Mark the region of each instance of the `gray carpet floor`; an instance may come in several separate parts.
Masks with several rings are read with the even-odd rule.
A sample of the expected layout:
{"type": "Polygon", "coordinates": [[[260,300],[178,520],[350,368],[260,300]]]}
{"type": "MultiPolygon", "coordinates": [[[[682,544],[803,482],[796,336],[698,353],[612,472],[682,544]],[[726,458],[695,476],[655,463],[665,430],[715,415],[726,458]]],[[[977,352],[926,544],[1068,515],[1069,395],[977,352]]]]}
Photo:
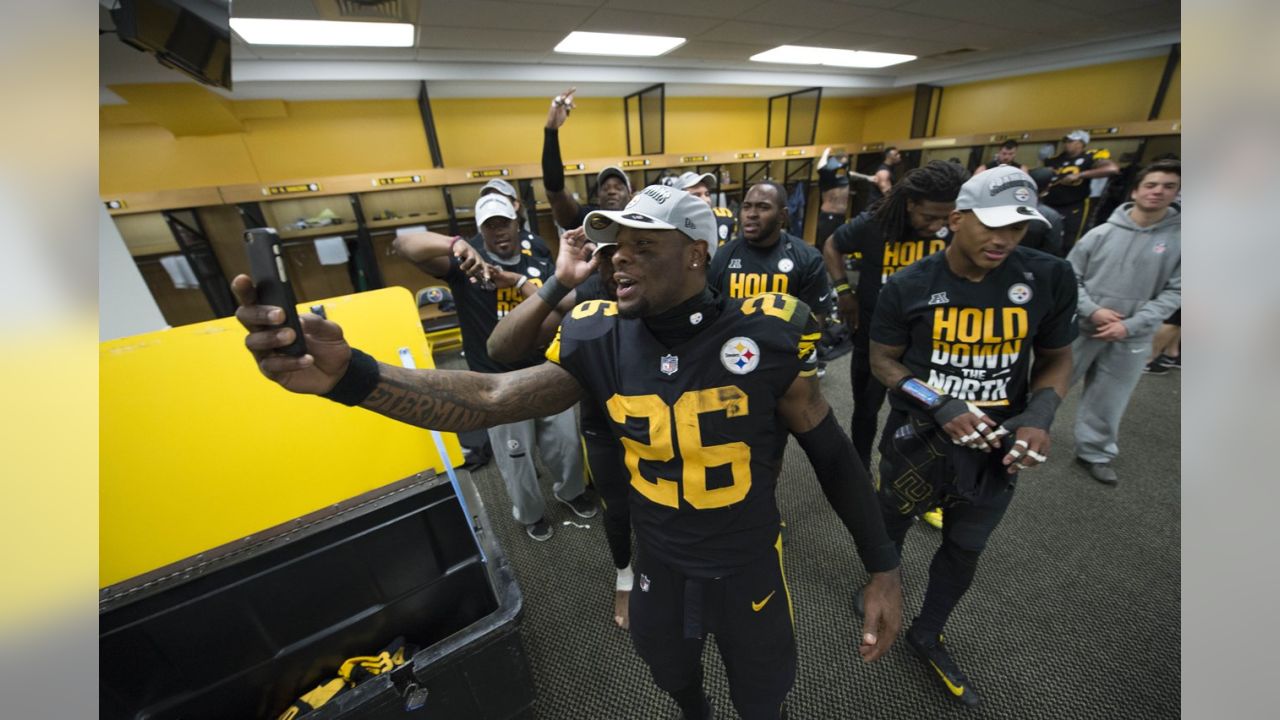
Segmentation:
{"type": "MultiPolygon", "coordinates": [[[[1073,462],[1071,429],[1080,389],[1071,392],[1058,415],[1049,465],[1022,475],[1013,503],[984,555],[974,584],[947,626],[947,644],[984,699],[983,706],[968,710],[955,704],[901,638],[885,658],[868,665],[856,653],[858,625],[850,604],[851,592],[866,580],[849,537],[825,501],[806,459],[793,438],[787,452],[777,497],[787,525],[785,568],[795,607],[800,670],[788,702],[791,719],[895,718],[1169,718],[1180,713],[1180,371],[1142,377],[1122,428],[1118,487],[1100,486],[1073,462]]],[[[512,519],[500,478],[492,464],[474,474],[495,531],[508,554],[525,597],[521,634],[537,684],[537,718],[678,718],[675,704],[654,687],[625,632],[612,623],[613,571],[599,518],[583,522],[556,502],[550,513],[557,534],[548,542],[534,543],[512,519]]],[[[918,522],[908,535],[904,555],[906,624],[920,607],[929,562],[941,535],[918,522]]],[[[821,385],[846,430],[851,408],[847,355],[831,363],[821,385]]],[[[712,642],[704,654],[707,688],[721,719],[738,717],[731,707],[723,667],[712,642]]],[[[440,367],[464,367],[460,357],[442,358],[440,367]]]]}

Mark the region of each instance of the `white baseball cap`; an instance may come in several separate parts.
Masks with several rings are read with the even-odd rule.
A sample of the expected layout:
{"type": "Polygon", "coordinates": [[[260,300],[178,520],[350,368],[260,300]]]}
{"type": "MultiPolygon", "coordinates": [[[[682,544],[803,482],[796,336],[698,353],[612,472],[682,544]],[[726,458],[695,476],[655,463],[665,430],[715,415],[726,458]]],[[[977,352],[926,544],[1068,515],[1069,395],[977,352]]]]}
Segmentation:
{"type": "Polygon", "coordinates": [[[1090,134],[1084,130],[1076,130],[1069,133],[1065,136],[1065,139],[1071,141],[1079,141],[1087,145],[1090,141],[1090,134]]]}
{"type": "Polygon", "coordinates": [[[475,219],[477,226],[482,225],[489,219],[493,217],[502,217],[514,220],[517,216],[515,209],[511,202],[503,194],[491,194],[480,197],[475,206],[475,219]]]}
{"type": "Polygon", "coordinates": [[[480,192],[482,196],[489,191],[495,191],[504,195],[510,198],[517,198],[518,195],[514,187],[507,181],[499,178],[495,178],[488,181],[482,188],[480,192]]]}
{"type": "Polygon", "coordinates": [[[702,240],[707,243],[709,255],[714,253],[717,243],[715,217],[710,207],[703,201],[680,189],[659,185],[651,185],[634,195],[624,209],[615,211],[595,210],[586,215],[583,225],[587,238],[596,244],[597,249],[617,244],[617,233],[620,226],[661,230],[677,230],[694,240],[702,240]]]}
{"type": "Polygon", "coordinates": [[[680,175],[676,181],[674,186],[682,190],[687,190],[692,187],[699,184],[705,184],[708,189],[715,189],[715,176],[711,173],[705,173],[699,174],[693,171],[688,171],[680,175]]]}
{"type": "Polygon", "coordinates": [[[1037,209],[1039,191],[1037,185],[1028,174],[1010,164],[993,168],[974,176],[963,184],[955,204],[956,210],[971,210],[985,226],[996,228],[1036,219],[1046,225],[1051,225],[1037,209]]]}

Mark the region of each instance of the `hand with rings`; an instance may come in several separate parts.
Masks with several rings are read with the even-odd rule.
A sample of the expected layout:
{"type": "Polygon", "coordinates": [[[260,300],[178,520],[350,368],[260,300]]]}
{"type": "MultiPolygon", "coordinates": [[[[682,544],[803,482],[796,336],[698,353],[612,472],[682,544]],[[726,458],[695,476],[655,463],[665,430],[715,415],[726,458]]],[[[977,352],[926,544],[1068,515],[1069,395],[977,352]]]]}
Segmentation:
{"type": "Polygon", "coordinates": [[[1003,464],[1007,466],[1009,474],[1014,474],[1022,470],[1035,468],[1047,461],[1047,454],[1050,444],[1048,432],[1042,429],[1028,426],[1017,428],[1013,445],[1003,459],[1003,464]]]}
{"type": "Polygon", "coordinates": [[[563,93],[556,96],[552,99],[546,126],[549,129],[557,129],[563,125],[574,106],[574,95],[576,92],[576,87],[571,87],[563,93]]]}
{"type": "Polygon", "coordinates": [[[970,404],[969,411],[961,414],[946,423],[943,428],[955,444],[985,452],[989,452],[1000,445],[1000,440],[1007,432],[977,407],[970,404]]]}

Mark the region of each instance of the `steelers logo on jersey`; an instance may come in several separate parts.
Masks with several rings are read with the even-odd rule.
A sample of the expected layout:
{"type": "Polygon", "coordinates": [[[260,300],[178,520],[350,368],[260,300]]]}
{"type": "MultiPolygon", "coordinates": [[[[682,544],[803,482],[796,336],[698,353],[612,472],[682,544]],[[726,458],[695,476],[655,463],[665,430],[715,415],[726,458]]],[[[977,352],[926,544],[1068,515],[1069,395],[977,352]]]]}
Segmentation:
{"type": "Polygon", "coordinates": [[[723,240],[727,238],[729,233],[729,227],[726,225],[720,225],[718,229],[719,239],[723,240]]]}
{"type": "Polygon", "coordinates": [[[1009,299],[1016,304],[1022,305],[1028,302],[1032,296],[1032,292],[1029,286],[1023,283],[1016,283],[1009,288],[1008,293],[1009,299]]]}
{"type": "Polygon", "coordinates": [[[526,269],[526,274],[530,277],[540,277],[542,271],[535,267],[530,267],[526,269]]]}
{"type": "Polygon", "coordinates": [[[760,353],[759,346],[752,339],[745,337],[734,337],[725,342],[721,349],[721,361],[726,369],[735,374],[744,375],[751,372],[760,364],[760,353]]]}
{"type": "Polygon", "coordinates": [[[794,262],[789,258],[783,258],[779,260],[777,267],[779,270],[784,273],[790,272],[794,267],[794,262]]]}
{"type": "Polygon", "coordinates": [[[532,249],[532,245],[530,241],[526,239],[521,242],[521,246],[527,250],[532,249]]]}

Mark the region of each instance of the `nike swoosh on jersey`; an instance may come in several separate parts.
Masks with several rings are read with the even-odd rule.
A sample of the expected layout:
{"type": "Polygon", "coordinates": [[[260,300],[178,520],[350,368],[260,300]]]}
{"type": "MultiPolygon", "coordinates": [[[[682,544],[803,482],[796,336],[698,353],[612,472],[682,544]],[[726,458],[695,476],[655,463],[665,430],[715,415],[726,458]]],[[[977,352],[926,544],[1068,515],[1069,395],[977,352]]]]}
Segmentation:
{"type": "Polygon", "coordinates": [[[960,696],[964,694],[965,690],[964,686],[958,686],[952,683],[947,676],[937,665],[930,661],[930,664],[939,675],[951,693],[957,696],[960,696]]]}
{"type": "Polygon", "coordinates": [[[818,299],[819,302],[825,301],[830,295],[829,291],[828,293],[821,295],[818,299]]]}
{"type": "Polygon", "coordinates": [[[764,599],[758,602],[753,602],[751,603],[753,611],[760,612],[775,594],[776,590],[770,592],[764,599]]]}

